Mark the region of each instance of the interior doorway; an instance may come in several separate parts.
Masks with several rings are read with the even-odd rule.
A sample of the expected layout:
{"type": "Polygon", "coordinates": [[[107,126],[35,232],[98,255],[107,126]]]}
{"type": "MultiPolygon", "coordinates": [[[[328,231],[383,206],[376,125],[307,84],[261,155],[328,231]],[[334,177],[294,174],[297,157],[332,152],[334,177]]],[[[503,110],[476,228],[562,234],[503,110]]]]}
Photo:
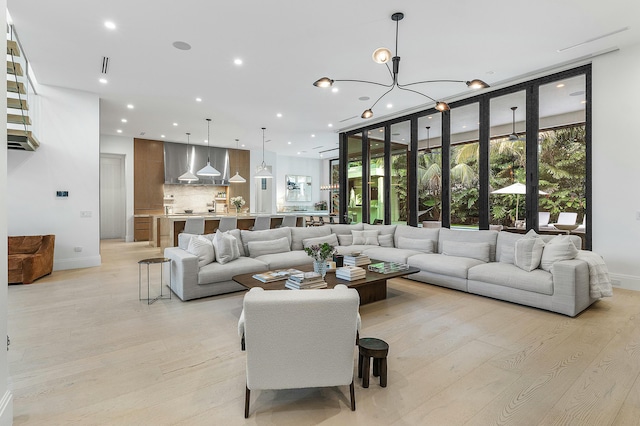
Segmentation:
{"type": "Polygon", "coordinates": [[[126,235],[126,198],[125,175],[125,156],[117,154],[100,154],[100,239],[125,239],[126,235]]]}

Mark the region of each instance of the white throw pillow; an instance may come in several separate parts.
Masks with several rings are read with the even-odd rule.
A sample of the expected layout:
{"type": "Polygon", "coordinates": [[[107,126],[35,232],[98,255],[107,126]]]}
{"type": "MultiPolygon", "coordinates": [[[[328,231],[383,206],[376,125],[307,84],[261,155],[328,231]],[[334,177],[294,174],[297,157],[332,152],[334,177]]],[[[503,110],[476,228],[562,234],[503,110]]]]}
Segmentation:
{"type": "Polygon", "coordinates": [[[514,255],[514,264],[525,271],[531,271],[537,268],[540,264],[543,250],[545,245],[541,238],[535,237],[524,237],[516,241],[514,255]]]}
{"type": "Polygon", "coordinates": [[[198,264],[199,268],[200,268],[214,261],[215,259],[215,254],[214,247],[211,241],[203,236],[200,235],[190,238],[189,243],[187,249],[188,252],[198,257],[198,264]]]}
{"type": "Polygon", "coordinates": [[[233,260],[238,258],[240,254],[236,239],[235,237],[227,232],[223,232],[217,231],[213,240],[213,245],[217,254],[216,261],[221,264],[225,264],[233,260]]]}
{"type": "Polygon", "coordinates": [[[502,247],[502,249],[500,259],[501,264],[502,263],[507,263],[514,264],[515,258],[515,246],[513,245],[506,245],[502,247]]]}
{"type": "Polygon", "coordinates": [[[490,253],[491,245],[488,243],[481,243],[483,242],[474,243],[445,240],[443,243],[442,254],[450,256],[463,257],[476,259],[486,263],[490,261],[490,253]]]}
{"type": "Polygon", "coordinates": [[[430,239],[419,239],[404,237],[402,236],[398,238],[398,243],[397,248],[404,249],[420,251],[424,253],[434,253],[434,241],[430,239]]]}
{"type": "Polygon", "coordinates": [[[377,230],[367,230],[359,231],[353,230],[351,231],[353,238],[353,245],[379,245],[378,239],[378,235],[379,231],[377,230]]]}
{"type": "Polygon", "coordinates": [[[386,234],[382,235],[379,235],[378,238],[379,245],[382,247],[394,247],[393,242],[393,234],[386,234]]]}
{"type": "Polygon", "coordinates": [[[263,255],[279,253],[288,252],[290,251],[289,240],[286,236],[278,239],[273,240],[261,241],[252,241],[248,242],[249,256],[253,258],[263,255]]]}
{"type": "Polygon", "coordinates": [[[336,234],[331,234],[327,236],[308,238],[302,240],[303,248],[309,247],[313,245],[320,245],[324,243],[327,243],[335,247],[338,245],[338,239],[336,234]]]}
{"type": "Polygon", "coordinates": [[[339,244],[342,246],[348,246],[353,244],[353,236],[351,235],[338,235],[339,244]]]}
{"type": "Polygon", "coordinates": [[[570,237],[566,235],[558,235],[552,239],[552,240],[545,244],[542,255],[540,267],[546,271],[550,271],[553,264],[558,261],[574,259],[578,254],[578,250],[572,242],[570,237]]]}

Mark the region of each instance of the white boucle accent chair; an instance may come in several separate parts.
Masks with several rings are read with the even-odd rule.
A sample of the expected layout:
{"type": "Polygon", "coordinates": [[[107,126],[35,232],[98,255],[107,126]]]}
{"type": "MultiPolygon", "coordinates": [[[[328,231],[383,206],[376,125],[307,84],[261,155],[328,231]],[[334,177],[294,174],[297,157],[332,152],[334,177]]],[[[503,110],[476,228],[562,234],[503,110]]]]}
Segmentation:
{"type": "Polygon", "coordinates": [[[299,290],[275,290],[265,291],[261,288],[253,288],[244,296],[243,309],[238,326],[239,335],[244,337],[246,352],[246,373],[245,418],[249,418],[250,391],[266,389],[290,389],[350,385],[351,410],[355,411],[354,376],[354,355],[359,319],[359,295],[355,289],[350,289],[343,285],[338,285],[333,289],[299,290]]]}

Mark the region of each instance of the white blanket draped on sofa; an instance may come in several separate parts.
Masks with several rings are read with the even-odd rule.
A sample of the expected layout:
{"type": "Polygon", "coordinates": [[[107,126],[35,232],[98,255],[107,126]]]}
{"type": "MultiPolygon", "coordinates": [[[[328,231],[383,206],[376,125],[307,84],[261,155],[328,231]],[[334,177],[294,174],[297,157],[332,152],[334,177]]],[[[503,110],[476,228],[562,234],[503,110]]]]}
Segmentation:
{"type": "Polygon", "coordinates": [[[590,279],[590,296],[593,298],[612,297],[613,295],[612,288],[607,267],[601,256],[590,251],[580,250],[576,258],[584,261],[588,264],[590,279]]]}

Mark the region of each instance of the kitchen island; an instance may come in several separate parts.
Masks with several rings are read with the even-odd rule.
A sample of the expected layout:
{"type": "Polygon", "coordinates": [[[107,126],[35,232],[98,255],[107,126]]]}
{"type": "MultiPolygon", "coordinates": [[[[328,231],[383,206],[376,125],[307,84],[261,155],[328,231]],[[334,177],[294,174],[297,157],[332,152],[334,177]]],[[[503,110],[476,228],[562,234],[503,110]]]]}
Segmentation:
{"type": "Polygon", "coordinates": [[[304,226],[304,215],[295,213],[281,213],[269,215],[256,213],[241,214],[207,213],[153,215],[150,243],[151,247],[158,247],[163,250],[167,247],[173,247],[178,245],[178,234],[183,231],[186,223],[186,219],[192,217],[205,217],[205,234],[212,234],[219,227],[220,217],[237,216],[237,228],[247,230],[254,225],[256,217],[263,216],[271,216],[271,228],[274,228],[281,224],[283,217],[291,215],[298,216],[297,226],[304,226]]]}

